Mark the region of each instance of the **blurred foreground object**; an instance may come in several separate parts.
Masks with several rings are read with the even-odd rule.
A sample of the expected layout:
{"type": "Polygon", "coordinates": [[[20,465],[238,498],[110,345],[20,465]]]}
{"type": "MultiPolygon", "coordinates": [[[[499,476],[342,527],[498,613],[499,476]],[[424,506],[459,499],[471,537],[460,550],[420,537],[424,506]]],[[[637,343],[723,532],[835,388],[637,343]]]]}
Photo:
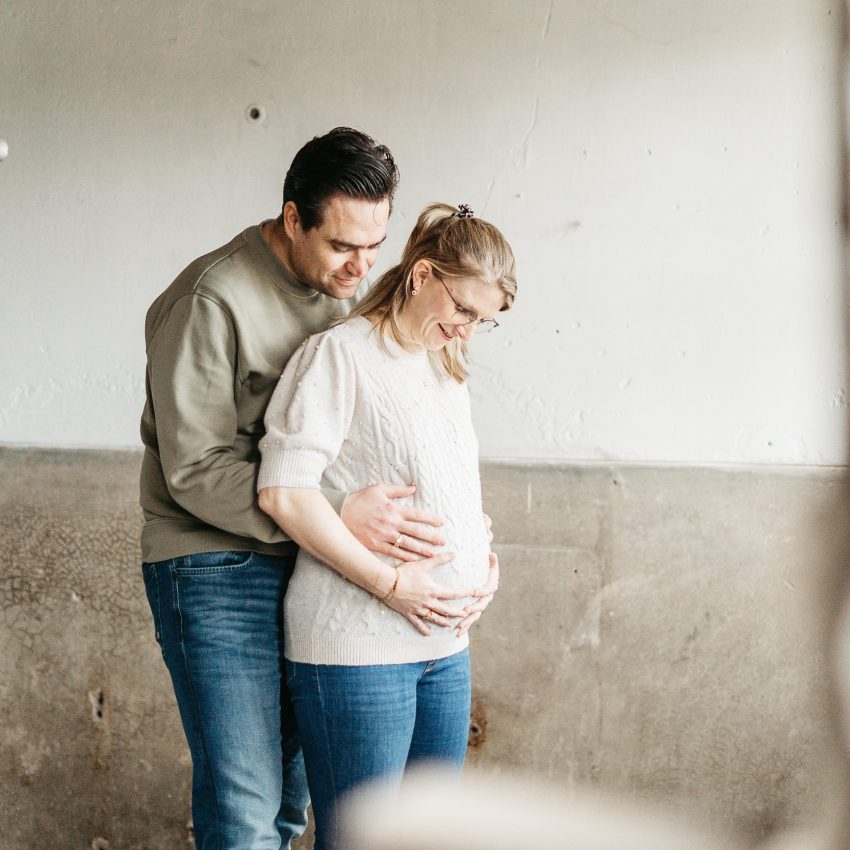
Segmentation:
{"type": "Polygon", "coordinates": [[[379,784],[365,786],[348,798],[340,814],[346,840],[345,847],[354,850],[514,850],[525,847],[541,850],[740,850],[748,845],[727,833],[707,831],[705,827],[679,816],[673,816],[648,803],[640,805],[591,791],[567,791],[527,778],[497,776],[467,771],[459,782],[435,767],[409,774],[400,789],[379,784]]]}

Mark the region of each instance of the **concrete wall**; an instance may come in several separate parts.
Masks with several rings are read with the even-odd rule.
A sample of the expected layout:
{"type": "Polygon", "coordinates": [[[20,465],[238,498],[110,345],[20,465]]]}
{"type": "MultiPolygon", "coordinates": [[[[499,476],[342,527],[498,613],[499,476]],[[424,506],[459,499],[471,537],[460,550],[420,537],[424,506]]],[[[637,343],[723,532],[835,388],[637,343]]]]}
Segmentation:
{"type": "MultiPolygon", "coordinates": [[[[757,839],[801,825],[824,850],[846,787],[826,674],[826,635],[841,597],[837,566],[846,562],[848,368],[843,325],[847,281],[842,271],[841,45],[848,25],[844,5],[826,0],[364,0],[360,2],[0,0],[0,136],[11,148],[0,168],[0,442],[0,535],[7,557],[0,572],[0,846],[7,850],[37,847],[170,850],[186,846],[189,766],[169,686],[153,640],[138,573],[136,475],[136,449],[143,390],[142,318],[147,305],[185,263],[257,220],[276,214],[284,168],[302,141],[339,123],[363,127],[394,148],[403,180],[378,272],[397,255],[417,211],[430,200],[466,201],[503,228],[518,252],[521,294],[499,333],[476,342],[471,395],[486,464],[485,489],[504,569],[503,587],[475,638],[477,696],[471,762],[500,769],[525,768],[567,785],[585,782],[698,810],[757,839]],[[247,120],[252,104],[264,108],[263,121],[247,120]]],[[[850,648],[840,668],[850,682],[850,648]]]]}
{"type": "MultiPolygon", "coordinates": [[[[846,513],[848,482],[843,470],[757,468],[701,469],[593,463],[585,465],[485,465],[485,505],[494,518],[503,573],[502,588],[473,638],[476,695],[469,762],[491,768],[534,772],[568,787],[582,783],[664,802],[678,811],[695,811],[757,839],[794,826],[826,831],[845,807],[843,770],[824,662],[824,635],[835,614],[836,565],[848,556],[846,513]]],[[[8,555],[0,586],[0,812],[0,845],[6,850],[30,850],[35,846],[80,850],[103,838],[115,850],[177,850],[186,846],[190,767],[170,689],[153,635],[138,567],[136,492],[139,454],[1,449],[0,462],[0,545],[8,555]]],[[[837,846],[797,843],[796,850],[837,846]]]]}
{"type": "Polygon", "coordinates": [[[417,212],[430,200],[465,201],[500,225],[515,246],[519,262],[520,298],[497,335],[475,342],[477,367],[471,387],[484,457],[705,462],[846,464],[848,384],[843,342],[839,51],[844,24],[843,5],[833,0],[327,0],[320,3],[211,0],[1,0],[0,5],[0,137],[8,139],[11,154],[0,165],[0,290],[10,322],[0,337],[0,441],[65,446],[135,446],[143,391],[142,317],[147,306],[187,262],[279,208],[283,172],[303,141],[340,123],[363,127],[394,148],[403,177],[381,268],[397,256],[417,212]],[[260,124],[245,118],[252,103],[266,110],[260,124]]]}

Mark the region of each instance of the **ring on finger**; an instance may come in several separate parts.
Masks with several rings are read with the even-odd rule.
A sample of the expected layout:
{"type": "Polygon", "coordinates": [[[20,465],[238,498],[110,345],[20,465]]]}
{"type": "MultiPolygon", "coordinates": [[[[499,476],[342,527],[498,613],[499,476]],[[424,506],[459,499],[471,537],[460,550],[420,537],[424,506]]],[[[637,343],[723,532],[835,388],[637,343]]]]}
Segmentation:
{"type": "Polygon", "coordinates": [[[433,612],[432,610],[428,610],[425,614],[422,615],[422,619],[428,622],[430,622],[432,618],[433,612]]]}
{"type": "Polygon", "coordinates": [[[399,543],[403,537],[403,533],[399,532],[392,544],[394,547],[398,547],[399,543]]]}

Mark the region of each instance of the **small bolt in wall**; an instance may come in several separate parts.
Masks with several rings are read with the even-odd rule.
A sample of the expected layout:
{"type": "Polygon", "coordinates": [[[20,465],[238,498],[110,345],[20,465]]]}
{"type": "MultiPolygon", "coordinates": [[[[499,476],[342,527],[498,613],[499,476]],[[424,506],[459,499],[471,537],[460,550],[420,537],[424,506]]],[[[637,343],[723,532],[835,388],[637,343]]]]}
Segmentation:
{"type": "Polygon", "coordinates": [[[248,122],[254,124],[259,124],[264,122],[266,115],[265,110],[261,105],[253,104],[246,109],[245,115],[248,122]]]}

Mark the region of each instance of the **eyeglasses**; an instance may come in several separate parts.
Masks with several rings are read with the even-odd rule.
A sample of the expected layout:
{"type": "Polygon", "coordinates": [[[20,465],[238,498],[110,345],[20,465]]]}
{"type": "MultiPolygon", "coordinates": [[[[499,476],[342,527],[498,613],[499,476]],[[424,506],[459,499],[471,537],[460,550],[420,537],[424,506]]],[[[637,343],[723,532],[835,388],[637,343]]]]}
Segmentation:
{"type": "Polygon", "coordinates": [[[436,278],[440,281],[450,298],[456,309],[455,317],[460,316],[459,324],[468,325],[475,324],[474,333],[477,334],[487,333],[498,327],[499,323],[494,319],[480,319],[474,311],[459,304],[455,299],[445,282],[436,272],[432,272],[436,278]]]}

